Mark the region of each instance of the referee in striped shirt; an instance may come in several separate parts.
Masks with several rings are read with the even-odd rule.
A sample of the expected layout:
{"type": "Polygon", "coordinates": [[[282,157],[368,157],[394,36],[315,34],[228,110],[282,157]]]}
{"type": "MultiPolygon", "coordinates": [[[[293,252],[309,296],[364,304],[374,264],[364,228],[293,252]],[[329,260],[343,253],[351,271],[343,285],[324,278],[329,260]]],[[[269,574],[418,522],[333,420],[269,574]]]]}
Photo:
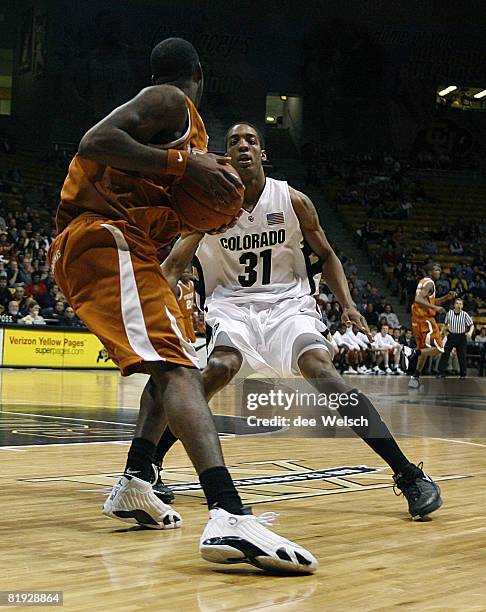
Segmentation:
{"type": "Polygon", "coordinates": [[[465,379],[467,370],[467,337],[471,338],[474,328],[474,324],[472,319],[468,313],[463,311],[463,300],[460,298],[455,298],[453,309],[448,311],[445,321],[446,327],[448,331],[447,341],[445,345],[444,352],[439,363],[439,377],[444,378],[446,369],[452,349],[455,347],[460,367],[460,379],[465,379]]]}

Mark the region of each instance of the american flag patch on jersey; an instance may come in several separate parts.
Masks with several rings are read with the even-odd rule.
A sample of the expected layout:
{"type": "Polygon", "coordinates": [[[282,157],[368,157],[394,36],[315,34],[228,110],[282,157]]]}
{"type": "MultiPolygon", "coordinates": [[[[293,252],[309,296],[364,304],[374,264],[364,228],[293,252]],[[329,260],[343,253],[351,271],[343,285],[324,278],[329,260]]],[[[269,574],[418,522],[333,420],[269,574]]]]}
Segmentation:
{"type": "Polygon", "coordinates": [[[285,221],[284,217],[284,214],[281,210],[280,212],[268,213],[266,214],[268,226],[269,225],[283,224],[285,221]]]}

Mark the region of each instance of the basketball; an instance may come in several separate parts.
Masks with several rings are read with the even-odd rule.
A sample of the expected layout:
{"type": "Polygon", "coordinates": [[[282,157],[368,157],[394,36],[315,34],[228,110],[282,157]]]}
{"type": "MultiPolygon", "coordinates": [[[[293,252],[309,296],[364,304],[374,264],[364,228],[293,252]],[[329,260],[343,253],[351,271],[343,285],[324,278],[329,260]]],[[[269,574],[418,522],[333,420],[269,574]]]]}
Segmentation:
{"type": "Polygon", "coordinates": [[[174,183],[172,190],[172,206],[183,223],[199,231],[207,231],[216,230],[230,223],[235,216],[240,211],[243,201],[244,191],[244,187],[239,188],[239,197],[235,199],[230,208],[216,210],[217,203],[197,184],[184,176],[174,183]]]}

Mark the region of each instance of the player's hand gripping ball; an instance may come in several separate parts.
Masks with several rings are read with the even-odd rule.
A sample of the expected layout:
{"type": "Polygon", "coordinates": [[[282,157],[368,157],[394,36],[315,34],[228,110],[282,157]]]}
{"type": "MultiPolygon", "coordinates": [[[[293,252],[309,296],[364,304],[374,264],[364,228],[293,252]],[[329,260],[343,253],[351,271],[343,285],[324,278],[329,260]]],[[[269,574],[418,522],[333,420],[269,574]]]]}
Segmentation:
{"type": "MultiPolygon", "coordinates": [[[[224,205],[215,193],[211,193],[198,181],[193,180],[187,172],[181,178],[175,181],[172,187],[172,207],[177,213],[182,223],[198,231],[207,232],[220,229],[225,226],[230,226],[242,207],[245,189],[241,182],[237,188],[232,189],[233,195],[229,196],[226,190],[224,205]]],[[[239,179],[238,172],[228,163],[221,166],[225,173],[231,173],[239,179]]],[[[224,174],[220,180],[225,181],[224,174]]]]}

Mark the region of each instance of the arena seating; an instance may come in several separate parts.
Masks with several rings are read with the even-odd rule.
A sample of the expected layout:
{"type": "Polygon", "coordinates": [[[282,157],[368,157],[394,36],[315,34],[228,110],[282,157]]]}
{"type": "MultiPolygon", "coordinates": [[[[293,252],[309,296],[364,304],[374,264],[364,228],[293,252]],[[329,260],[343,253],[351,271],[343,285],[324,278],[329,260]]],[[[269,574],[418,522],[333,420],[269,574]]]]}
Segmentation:
{"type": "MultiPolygon", "coordinates": [[[[323,190],[326,196],[335,202],[338,212],[349,227],[358,235],[368,232],[362,245],[377,268],[381,268],[380,263],[386,245],[390,243],[406,252],[408,260],[420,266],[431,259],[440,263],[448,276],[452,279],[457,266],[465,262],[474,267],[474,272],[484,278],[484,248],[486,241],[485,213],[486,209],[486,182],[476,177],[472,178],[463,174],[445,173],[434,171],[412,171],[408,172],[408,185],[419,180],[426,197],[414,199],[409,218],[388,218],[370,214],[370,208],[359,199],[363,189],[352,187],[344,179],[334,178],[324,183],[323,190]],[[451,254],[450,245],[456,231],[465,235],[459,239],[463,249],[463,254],[451,254]],[[437,246],[437,252],[431,253],[423,249],[429,240],[437,246]],[[393,239],[398,233],[399,239],[398,245],[393,239]],[[474,236],[473,241],[467,236],[474,236]]],[[[480,298],[478,312],[474,318],[477,326],[486,325],[486,301],[480,298]]],[[[394,206],[398,212],[402,202],[408,195],[406,186],[400,200],[387,199],[388,210],[394,206]]]]}

